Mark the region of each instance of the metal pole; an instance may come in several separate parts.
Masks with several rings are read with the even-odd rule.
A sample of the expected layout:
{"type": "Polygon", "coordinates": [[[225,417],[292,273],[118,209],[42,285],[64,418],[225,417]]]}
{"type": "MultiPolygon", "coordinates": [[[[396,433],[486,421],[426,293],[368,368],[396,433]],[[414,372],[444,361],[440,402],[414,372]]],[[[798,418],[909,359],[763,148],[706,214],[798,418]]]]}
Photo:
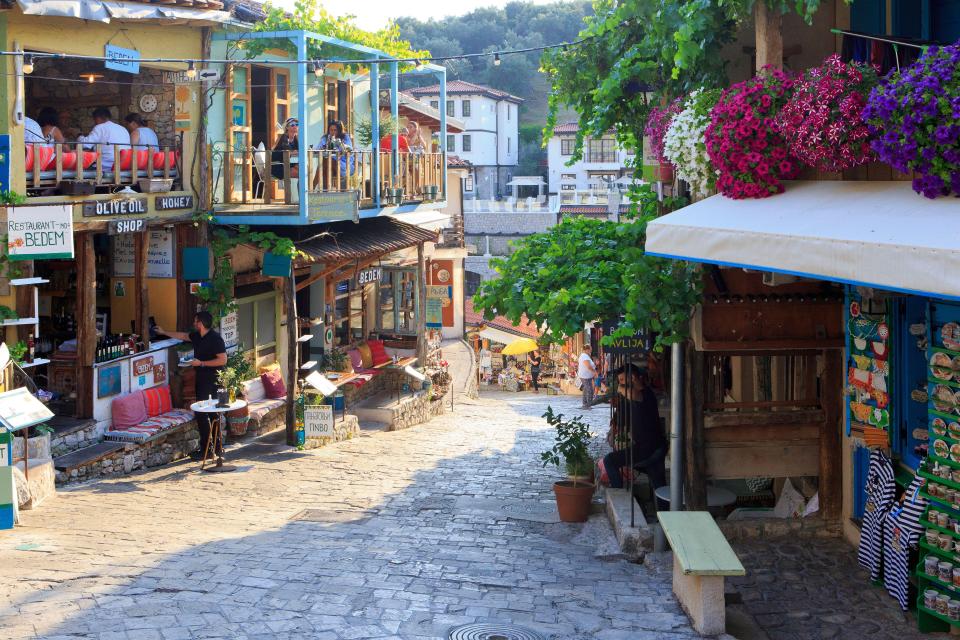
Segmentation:
{"type": "Polygon", "coordinates": [[[375,63],[370,65],[371,121],[372,155],[373,161],[371,175],[373,198],[375,207],[379,208],[381,203],[380,152],[380,138],[379,117],[380,113],[379,96],[379,65],[375,63]]]}
{"type": "Polygon", "coordinates": [[[671,464],[670,473],[670,511],[683,511],[682,497],[683,469],[683,368],[683,342],[677,342],[672,345],[671,354],[671,398],[670,453],[671,464]]]}
{"type": "Polygon", "coordinates": [[[628,442],[629,450],[628,454],[629,466],[629,488],[628,497],[630,504],[630,526],[635,528],[634,479],[635,474],[634,465],[634,443],[632,430],[633,420],[633,383],[630,356],[628,355],[624,357],[625,365],[624,364],[626,389],[625,401],[626,427],[628,435],[628,442]]]}

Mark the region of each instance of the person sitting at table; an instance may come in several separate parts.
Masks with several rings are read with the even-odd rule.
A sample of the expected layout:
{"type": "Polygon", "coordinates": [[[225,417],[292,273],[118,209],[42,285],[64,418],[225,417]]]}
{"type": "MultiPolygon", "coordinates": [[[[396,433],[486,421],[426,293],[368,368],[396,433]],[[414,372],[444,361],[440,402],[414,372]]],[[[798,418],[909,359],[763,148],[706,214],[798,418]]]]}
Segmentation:
{"type": "Polygon", "coordinates": [[[320,141],[316,148],[324,150],[343,152],[352,150],[352,141],[350,135],[344,131],[343,123],[338,120],[333,120],[328,125],[327,133],[322,136],[320,141]]]}
{"type": "MultiPolygon", "coordinates": [[[[409,152],[410,150],[409,143],[407,137],[410,131],[405,127],[400,129],[398,136],[398,150],[401,152],[409,152]]],[[[380,151],[392,151],[392,134],[387,134],[380,139],[380,151]]]]}
{"type": "Polygon", "coordinates": [[[104,171],[109,171],[114,167],[115,149],[124,150],[130,148],[130,135],[126,128],[112,121],[110,110],[105,107],[97,107],[92,114],[95,125],[88,136],[79,136],[78,141],[82,143],[85,148],[99,149],[102,160],[102,167],[104,171]]]}
{"type": "Polygon", "coordinates": [[[623,488],[621,469],[630,464],[631,444],[633,456],[632,460],[634,467],[641,467],[648,476],[651,485],[655,489],[666,485],[665,460],[667,452],[667,441],[661,427],[657,399],[647,380],[646,374],[633,364],[628,364],[617,372],[617,397],[611,401],[615,405],[608,441],[613,447],[620,439],[618,435],[626,429],[629,419],[630,443],[625,448],[611,452],[604,457],[602,463],[611,488],[623,488]],[[626,387],[628,374],[630,387],[626,387]]]}
{"type": "Polygon", "coordinates": [[[283,180],[284,176],[284,168],[283,163],[284,151],[289,151],[290,171],[290,179],[298,178],[298,162],[297,155],[299,148],[298,134],[299,130],[299,121],[292,117],[285,120],[284,131],[280,136],[273,148],[270,172],[274,178],[283,180]]]}
{"type": "Polygon", "coordinates": [[[416,121],[410,120],[407,125],[407,137],[408,148],[411,153],[425,153],[427,149],[427,144],[423,137],[422,131],[416,121]]]}
{"type": "MultiPolygon", "coordinates": [[[[321,183],[321,175],[324,188],[331,188],[327,183],[327,165],[333,157],[339,158],[339,174],[342,179],[348,175],[347,164],[347,157],[352,150],[352,140],[349,134],[344,131],[343,122],[336,120],[329,123],[326,135],[322,136],[316,149],[334,153],[321,154],[320,161],[314,179],[314,189],[321,183]]],[[[355,158],[351,155],[349,160],[350,166],[349,174],[353,174],[355,170],[355,158]]],[[[333,171],[331,166],[331,180],[333,171]]]]}
{"type": "MultiPolygon", "coordinates": [[[[212,315],[207,310],[195,313],[192,332],[169,331],[156,326],[157,333],[192,343],[194,350],[194,358],[189,365],[195,368],[195,392],[198,401],[217,397],[218,383],[218,375],[227,362],[227,358],[225,344],[220,334],[212,329],[213,325],[212,315]]],[[[191,453],[190,457],[195,460],[200,460],[207,449],[211,434],[209,414],[204,412],[195,413],[200,437],[198,450],[191,453]]],[[[215,457],[222,452],[223,433],[218,441],[209,449],[208,457],[215,457]]]]}
{"type": "Polygon", "coordinates": [[[159,148],[159,141],[157,135],[154,130],[147,126],[140,113],[131,112],[124,118],[126,126],[130,133],[131,144],[140,149],[146,149],[151,152],[159,148]]]}
{"type": "Polygon", "coordinates": [[[27,145],[38,143],[45,143],[46,140],[43,134],[42,129],[38,122],[32,118],[25,116],[24,119],[24,143],[27,145]]]}
{"type": "Polygon", "coordinates": [[[43,136],[49,143],[61,143],[65,142],[65,137],[61,131],[59,123],[59,115],[56,109],[49,107],[45,107],[38,113],[38,123],[42,131],[43,136]]]}

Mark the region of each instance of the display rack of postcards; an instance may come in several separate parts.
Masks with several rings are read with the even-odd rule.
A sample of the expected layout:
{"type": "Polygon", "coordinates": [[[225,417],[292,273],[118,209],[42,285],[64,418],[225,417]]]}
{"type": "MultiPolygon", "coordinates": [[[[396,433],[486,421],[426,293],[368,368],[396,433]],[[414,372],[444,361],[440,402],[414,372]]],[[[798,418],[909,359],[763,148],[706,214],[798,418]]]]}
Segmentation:
{"type": "Polygon", "coordinates": [[[864,300],[858,293],[850,292],[847,298],[847,372],[848,433],[863,440],[868,447],[888,448],[890,441],[889,433],[891,421],[890,392],[890,325],[887,301],[874,299],[864,300]]]}
{"type": "Polygon", "coordinates": [[[928,456],[922,463],[917,473],[927,480],[923,493],[930,501],[921,522],[926,529],[924,538],[920,543],[920,557],[916,572],[918,583],[917,613],[919,629],[924,632],[947,631],[951,626],[960,627],[960,307],[931,303],[928,319],[928,368],[927,403],[929,438],[928,456]]]}

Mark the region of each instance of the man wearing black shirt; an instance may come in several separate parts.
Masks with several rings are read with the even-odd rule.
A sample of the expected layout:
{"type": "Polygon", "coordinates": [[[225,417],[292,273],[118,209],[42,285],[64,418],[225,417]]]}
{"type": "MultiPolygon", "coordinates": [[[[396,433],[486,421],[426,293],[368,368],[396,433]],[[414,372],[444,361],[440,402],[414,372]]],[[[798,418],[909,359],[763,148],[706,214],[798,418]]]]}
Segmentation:
{"type": "MultiPolygon", "coordinates": [[[[616,404],[612,427],[624,430],[629,420],[633,455],[633,463],[635,467],[642,467],[647,474],[654,489],[666,485],[665,468],[665,459],[667,451],[667,441],[661,428],[657,400],[651,388],[647,385],[645,375],[634,365],[628,364],[619,372],[616,404]],[[631,376],[629,389],[627,387],[627,375],[631,376]]],[[[630,464],[630,447],[609,453],[603,460],[611,488],[623,488],[621,468],[630,464]]]]}
{"type": "MultiPolygon", "coordinates": [[[[194,358],[190,364],[195,370],[195,387],[197,400],[204,400],[217,396],[218,382],[218,374],[226,364],[227,358],[224,341],[218,332],[212,330],[213,322],[212,314],[202,310],[195,315],[193,323],[193,331],[188,333],[162,330],[158,327],[157,332],[182,340],[192,342],[194,349],[194,358]]],[[[197,411],[196,418],[200,435],[199,449],[191,454],[192,458],[199,460],[206,449],[211,434],[209,414],[197,411]]],[[[219,451],[212,450],[222,448],[222,441],[211,447],[209,455],[215,456],[219,451]]]]}

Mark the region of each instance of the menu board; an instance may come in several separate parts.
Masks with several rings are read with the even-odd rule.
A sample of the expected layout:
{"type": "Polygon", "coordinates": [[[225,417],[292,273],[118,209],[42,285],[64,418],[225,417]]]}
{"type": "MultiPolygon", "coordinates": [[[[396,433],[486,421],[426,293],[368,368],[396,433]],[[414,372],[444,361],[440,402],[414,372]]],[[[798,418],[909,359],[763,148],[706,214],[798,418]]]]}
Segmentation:
{"type": "Polygon", "coordinates": [[[304,421],[305,437],[333,437],[334,433],[334,414],[332,405],[309,405],[304,408],[304,421]]]}
{"type": "Polygon", "coordinates": [[[22,429],[45,422],[55,416],[52,412],[25,388],[19,388],[8,392],[0,393],[0,422],[11,431],[22,429]]]}
{"type": "MultiPolygon", "coordinates": [[[[161,229],[148,231],[147,278],[174,278],[174,239],[172,230],[161,229]]],[[[113,277],[134,277],[135,271],[135,235],[119,235],[111,236],[113,271],[113,277]]]]}

